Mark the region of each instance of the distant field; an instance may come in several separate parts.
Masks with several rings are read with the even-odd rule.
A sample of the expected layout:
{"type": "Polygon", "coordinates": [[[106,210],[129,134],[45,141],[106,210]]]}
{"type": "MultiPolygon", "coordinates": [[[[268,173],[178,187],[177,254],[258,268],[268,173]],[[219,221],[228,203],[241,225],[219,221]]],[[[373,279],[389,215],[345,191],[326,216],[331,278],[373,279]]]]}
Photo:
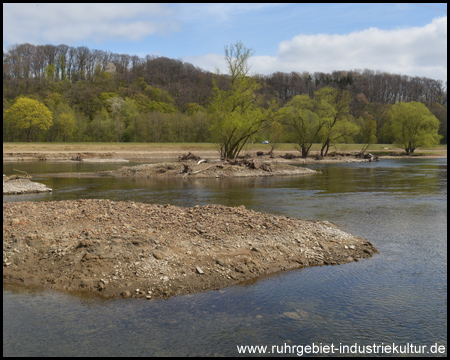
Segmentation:
{"type": "MultiPolygon", "coordinates": [[[[214,151],[218,151],[218,145],[211,143],[96,143],[92,142],[80,143],[49,143],[45,142],[41,143],[32,142],[34,143],[19,142],[15,143],[7,142],[3,144],[3,153],[38,152],[109,152],[127,152],[140,151],[159,152],[214,151]]],[[[374,144],[369,147],[368,152],[380,154],[400,153],[404,150],[389,144],[374,144]]],[[[440,145],[435,147],[425,148],[420,148],[416,150],[416,155],[447,155],[447,145],[440,145]]],[[[347,152],[356,152],[362,149],[363,145],[359,144],[339,144],[330,148],[330,152],[334,151],[346,153],[347,152]]],[[[271,144],[258,144],[247,144],[243,151],[267,151],[271,148],[271,144]]],[[[275,150],[278,152],[289,152],[293,153],[297,152],[294,144],[283,143],[276,146],[275,150]]],[[[314,152],[320,151],[320,144],[314,144],[311,150],[314,152]]]]}

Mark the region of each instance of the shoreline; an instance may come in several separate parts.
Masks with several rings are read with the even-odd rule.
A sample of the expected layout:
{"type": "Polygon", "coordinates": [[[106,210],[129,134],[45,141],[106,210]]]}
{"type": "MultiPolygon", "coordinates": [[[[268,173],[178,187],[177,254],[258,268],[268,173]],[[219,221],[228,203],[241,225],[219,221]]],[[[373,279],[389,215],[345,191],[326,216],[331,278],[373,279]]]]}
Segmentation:
{"type": "MultiPolygon", "coordinates": [[[[3,151],[3,162],[18,161],[38,161],[61,162],[99,162],[118,163],[156,161],[173,161],[177,160],[179,156],[184,154],[189,151],[203,158],[213,161],[219,161],[219,155],[217,150],[185,150],[181,146],[179,150],[132,150],[126,151],[122,150],[72,151],[57,151],[45,150],[41,151],[37,150],[33,151],[10,151],[7,149],[3,151]]],[[[286,162],[286,159],[280,157],[288,153],[297,156],[289,161],[307,164],[312,163],[368,161],[364,159],[356,159],[354,155],[356,152],[324,157],[323,159],[317,160],[319,152],[313,150],[309,157],[305,159],[298,157],[300,155],[297,150],[293,149],[289,152],[282,150],[274,150],[274,159],[267,156],[257,156],[257,150],[248,151],[244,151],[243,154],[255,159],[260,159],[266,161],[271,161],[286,162]]],[[[446,152],[441,155],[432,154],[430,155],[415,155],[409,156],[404,154],[392,155],[387,151],[387,155],[377,155],[379,159],[390,158],[447,158],[446,152]]]]}
{"type": "Polygon", "coordinates": [[[66,200],[68,201],[3,203],[3,281],[64,291],[80,291],[106,297],[136,297],[155,299],[219,289],[285,270],[314,266],[343,264],[370,257],[379,252],[371,243],[340,230],[337,226],[325,221],[308,221],[247,210],[244,206],[232,207],[217,205],[198,206],[187,208],[168,205],[157,205],[133,202],[115,202],[107,200],[66,200]]]}

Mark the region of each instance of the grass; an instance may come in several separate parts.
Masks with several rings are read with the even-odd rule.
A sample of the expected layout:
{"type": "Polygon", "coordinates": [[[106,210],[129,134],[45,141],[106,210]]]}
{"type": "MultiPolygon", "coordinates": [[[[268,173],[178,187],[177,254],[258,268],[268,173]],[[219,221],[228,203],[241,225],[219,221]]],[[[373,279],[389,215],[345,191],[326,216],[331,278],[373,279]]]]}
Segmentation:
{"type": "MultiPolygon", "coordinates": [[[[213,143],[100,143],[96,142],[56,143],[41,142],[43,143],[11,142],[5,142],[3,145],[3,153],[44,152],[85,152],[108,151],[124,152],[143,151],[155,152],[174,151],[172,152],[218,151],[218,145],[213,143]]],[[[367,152],[380,155],[384,155],[405,154],[404,150],[391,144],[373,144],[368,148],[367,152]]],[[[424,148],[417,148],[415,155],[437,155],[446,156],[447,152],[447,145],[439,145],[434,147],[424,148]]],[[[331,152],[335,151],[341,153],[354,153],[359,151],[363,148],[363,144],[338,144],[329,148],[331,152]]],[[[247,144],[243,151],[262,151],[266,152],[270,150],[272,144],[258,144],[247,144]]],[[[282,143],[275,146],[275,151],[280,152],[289,152],[294,154],[298,153],[294,144],[282,143]]],[[[311,149],[314,153],[320,151],[321,144],[314,144],[311,149]]]]}

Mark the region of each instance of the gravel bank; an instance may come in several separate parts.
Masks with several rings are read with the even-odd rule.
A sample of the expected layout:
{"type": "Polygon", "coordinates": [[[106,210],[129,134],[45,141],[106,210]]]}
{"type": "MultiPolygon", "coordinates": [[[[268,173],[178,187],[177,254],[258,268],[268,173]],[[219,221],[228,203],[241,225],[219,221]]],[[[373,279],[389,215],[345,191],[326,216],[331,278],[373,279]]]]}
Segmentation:
{"type": "Polygon", "coordinates": [[[49,192],[53,190],[45,185],[40,183],[34,182],[27,178],[18,178],[15,176],[8,177],[4,176],[3,179],[3,195],[11,195],[32,193],[49,192]]]}
{"type": "Polygon", "coordinates": [[[117,170],[106,172],[102,172],[103,175],[131,178],[159,178],[163,177],[178,178],[207,178],[252,177],[278,176],[293,175],[309,175],[316,174],[317,171],[301,167],[283,164],[277,164],[264,162],[253,160],[243,160],[233,164],[219,161],[198,163],[195,161],[189,161],[138,165],[131,167],[124,167],[117,170]]]}
{"type": "Polygon", "coordinates": [[[371,256],[378,251],[371,243],[342,231],[329,222],[307,221],[257,212],[240,207],[234,208],[217,205],[199,206],[185,208],[167,205],[156,205],[133,202],[114,202],[107,200],[72,200],[55,202],[3,202],[3,282],[16,282],[31,286],[36,285],[57,290],[82,291],[108,296],[161,298],[221,288],[263,275],[283,270],[309,266],[342,264],[371,256]]]}

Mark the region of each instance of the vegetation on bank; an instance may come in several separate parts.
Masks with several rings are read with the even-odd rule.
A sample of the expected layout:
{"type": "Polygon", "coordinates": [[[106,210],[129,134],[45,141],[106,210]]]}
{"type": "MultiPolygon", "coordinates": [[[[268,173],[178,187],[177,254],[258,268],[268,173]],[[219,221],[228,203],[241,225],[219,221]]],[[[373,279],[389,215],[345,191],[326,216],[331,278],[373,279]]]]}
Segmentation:
{"type": "Polygon", "coordinates": [[[250,74],[249,58],[253,51],[238,42],[224,49],[229,71],[227,75],[209,73],[182,62],[164,58],[145,58],[92,51],[84,47],[16,45],[4,53],[3,76],[3,141],[87,142],[192,143],[217,143],[223,158],[234,158],[249,144],[269,140],[271,152],[280,142],[296,144],[297,148],[305,158],[316,143],[320,145],[320,152],[324,156],[338,144],[358,143],[370,146],[377,143],[395,144],[411,155],[418,148],[447,142],[447,89],[440,81],[423,78],[412,78],[368,71],[334,72],[330,74],[284,74],[278,73],[264,77],[250,74]]]}

